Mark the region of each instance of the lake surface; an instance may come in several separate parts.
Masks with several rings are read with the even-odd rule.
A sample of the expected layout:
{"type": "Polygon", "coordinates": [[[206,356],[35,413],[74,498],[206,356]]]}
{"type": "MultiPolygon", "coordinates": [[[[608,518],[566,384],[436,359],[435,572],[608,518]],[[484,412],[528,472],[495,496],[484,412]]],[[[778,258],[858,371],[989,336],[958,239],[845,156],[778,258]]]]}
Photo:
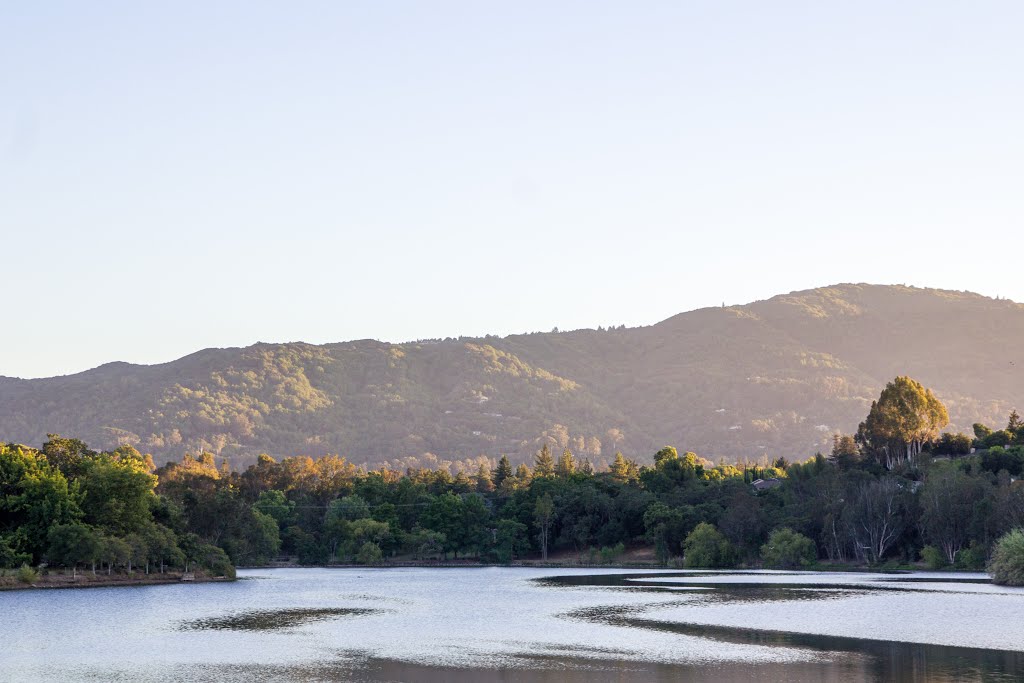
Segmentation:
{"type": "Polygon", "coordinates": [[[849,574],[794,572],[706,572],[484,568],[242,570],[236,583],[0,592],[0,680],[120,681],[209,680],[244,681],[623,681],[635,680],[750,681],[1024,681],[1024,590],[992,586],[982,574],[849,574]]]}

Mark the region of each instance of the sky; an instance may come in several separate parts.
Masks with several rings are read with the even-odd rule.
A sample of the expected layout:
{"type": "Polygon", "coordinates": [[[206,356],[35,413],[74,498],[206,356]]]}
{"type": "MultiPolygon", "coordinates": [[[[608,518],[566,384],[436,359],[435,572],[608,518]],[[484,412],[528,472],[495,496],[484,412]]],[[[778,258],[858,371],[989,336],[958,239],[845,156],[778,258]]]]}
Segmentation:
{"type": "Polygon", "coordinates": [[[203,348],[281,341],[406,340],[657,322],[684,310],[763,299],[781,293],[841,282],[901,283],[972,291],[1024,301],[1020,259],[1024,221],[1024,3],[1016,2],[514,2],[94,2],[0,3],[0,305],[7,333],[0,335],[0,376],[37,377],[77,372],[111,361],[163,363],[203,348]]]}

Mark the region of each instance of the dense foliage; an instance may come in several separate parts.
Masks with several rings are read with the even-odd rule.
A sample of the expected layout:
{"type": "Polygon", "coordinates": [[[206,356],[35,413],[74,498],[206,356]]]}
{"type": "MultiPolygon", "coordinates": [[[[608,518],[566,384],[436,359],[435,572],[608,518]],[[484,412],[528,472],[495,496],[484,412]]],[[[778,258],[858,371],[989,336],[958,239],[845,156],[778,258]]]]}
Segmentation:
{"type": "MultiPolygon", "coordinates": [[[[1024,306],[965,293],[898,287],[844,285],[790,294],[747,305],[691,311],[649,327],[420,341],[398,344],[363,341],[329,345],[261,344],[242,349],[208,349],[167,364],[140,367],[117,362],[76,375],[34,380],[0,379],[0,440],[38,445],[49,431],[72,434],[103,450],[130,444],[162,464],[207,451],[237,470],[253,464],[260,453],[311,455],[341,454],[368,468],[477,470],[481,454],[527,463],[545,442],[557,454],[566,448],[603,470],[620,451],[645,459],[665,443],[680,443],[716,462],[781,455],[802,457],[828,447],[831,433],[854,431],[895,366],[926,380],[945,403],[953,432],[970,432],[972,423],[1000,421],[1013,405],[1024,406],[1024,363],[1010,364],[1024,335],[1024,306]]],[[[887,422],[880,410],[870,446],[884,457],[887,422]]],[[[1000,429],[990,445],[1006,445],[1000,429]]]]}
{"type": "Polygon", "coordinates": [[[28,566],[46,563],[76,570],[80,566],[122,570],[165,571],[168,567],[188,570],[196,565],[216,575],[232,575],[233,569],[224,551],[213,543],[216,539],[204,540],[187,529],[177,509],[155,494],[156,481],[152,460],[128,445],[109,452],[94,452],[80,441],[52,435],[40,450],[14,445],[0,445],[0,569],[24,565],[18,576],[23,581],[30,577],[28,566]]]}
{"type": "MultiPolygon", "coordinates": [[[[1024,525],[1024,483],[1016,481],[1024,468],[1024,426],[1015,412],[999,432],[978,425],[974,435],[938,436],[933,424],[921,426],[921,405],[931,416],[945,413],[931,393],[909,378],[897,378],[885,391],[904,394],[900,401],[879,400],[889,423],[912,426],[904,432],[890,429],[881,442],[875,434],[836,435],[830,452],[800,463],[715,465],[695,454],[666,447],[654,453],[648,466],[617,453],[606,469],[564,447],[558,455],[546,444],[536,453],[531,465],[482,459],[473,471],[423,468],[364,470],[338,456],[273,458],[265,454],[244,471],[231,471],[207,452],[156,468],[131,446],[96,454],[79,441],[54,436],[38,451],[16,445],[0,449],[0,564],[103,565],[116,569],[191,562],[226,571],[228,563],[254,565],[285,555],[310,564],[463,558],[502,563],[524,558],[610,562],[652,551],[650,559],[675,566],[706,567],[753,565],[800,567],[822,562],[865,564],[928,562],[931,566],[983,567],[997,539],[1024,525]],[[1001,432],[1000,445],[989,446],[991,434],[1001,432]]],[[[1008,566],[997,552],[993,567],[1008,566]]]]}
{"type": "Polygon", "coordinates": [[[998,540],[988,567],[994,582],[1007,585],[1018,586],[1024,586],[1024,529],[1015,529],[998,540]]]}

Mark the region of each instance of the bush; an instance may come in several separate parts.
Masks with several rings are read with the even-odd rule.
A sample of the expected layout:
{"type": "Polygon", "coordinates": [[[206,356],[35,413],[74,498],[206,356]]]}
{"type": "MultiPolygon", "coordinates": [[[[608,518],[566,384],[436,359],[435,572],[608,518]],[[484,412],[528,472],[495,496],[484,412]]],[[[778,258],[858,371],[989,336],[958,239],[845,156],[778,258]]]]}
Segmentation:
{"type": "Polygon", "coordinates": [[[933,546],[928,545],[921,549],[921,555],[922,559],[930,570],[940,570],[948,565],[945,554],[941,551],[933,546]]]}
{"type": "Polygon", "coordinates": [[[734,553],[731,545],[719,531],[711,524],[702,521],[686,538],[684,545],[684,561],[686,566],[692,568],[722,568],[734,566],[734,553]]]}
{"type": "Polygon", "coordinates": [[[984,548],[976,545],[972,541],[972,545],[968,548],[962,550],[956,556],[955,566],[959,569],[973,571],[982,571],[985,567],[985,563],[986,553],[984,548]]]}
{"type": "Polygon", "coordinates": [[[17,580],[26,584],[33,584],[39,579],[39,573],[33,568],[26,564],[23,564],[17,571],[17,580]]]}
{"type": "Polygon", "coordinates": [[[1002,537],[997,542],[987,569],[994,583],[1002,585],[1019,586],[1024,586],[1024,529],[1014,529],[1002,537]]]}
{"type": "Polygon", "coordinates": [[[814,563],[817,558],[817,550],[813,540],[791,529],[783,527],[774,530],[769,537],[768,542],[761,547],[761,557],[766,567],[779,568],[794,568],[806,566],[814,563]]]}
{"type": "Polygon", "coordinates": [[[383,556],[381,548],[374,542],[368,541],[360,547],[356,557],[356,561],[361,564],[379,564],[382,560],[383,556]]]}

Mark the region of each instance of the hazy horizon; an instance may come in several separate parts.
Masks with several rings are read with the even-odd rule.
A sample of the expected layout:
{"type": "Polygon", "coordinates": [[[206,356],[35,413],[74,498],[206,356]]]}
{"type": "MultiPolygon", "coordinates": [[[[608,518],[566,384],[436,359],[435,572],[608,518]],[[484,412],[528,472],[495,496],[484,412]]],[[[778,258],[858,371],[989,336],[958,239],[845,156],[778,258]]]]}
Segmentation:
{"type": "Polygon", "coordinates": [[[855,6],[648,3],[641,7],[588,3],[346,5],[314,2],[294,9],[249,3],[181,3],[169,8],[125,4],[12,6],[0,10],[0,59],[13,67],[0,74],[0,215],[9,267],[4,314],[20,331],[0,340],[0,376],[41,377],[72,373],[114,360],[160,363],[206,347],[244,346],[260,340],[302,339],[315,343],[364,338],[399,340],[652,323],[695,308],[742,303],[833,282],[898,282],[1024,300],[1024,283],[1009,260],[1024,214],[1019,160],[1024,156],[1024,95],[1016,85],[1024,62],[1019,32],[1024,6],[1004,1],[943,8],[930,3],[861,3],[855,6]]]}

